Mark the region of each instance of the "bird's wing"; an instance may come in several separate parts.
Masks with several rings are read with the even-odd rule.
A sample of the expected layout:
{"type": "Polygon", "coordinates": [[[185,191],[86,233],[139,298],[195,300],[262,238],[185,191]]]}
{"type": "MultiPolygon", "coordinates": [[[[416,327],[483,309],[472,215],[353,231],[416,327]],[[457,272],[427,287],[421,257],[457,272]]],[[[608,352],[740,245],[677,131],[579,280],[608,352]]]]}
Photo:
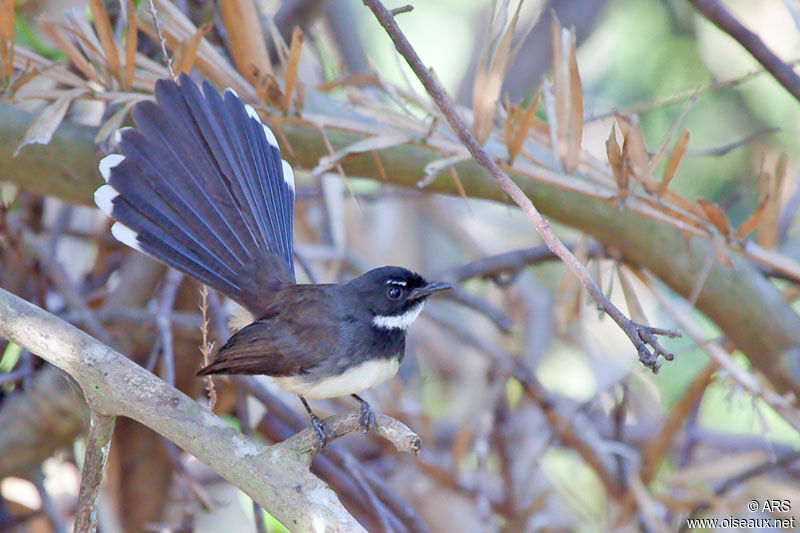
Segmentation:
{"type": "Polygon", "coordinates": [[[284,376],[302,375],[337,352],[341,336],[340,328],[342,321],[334,300],[326,293],[325,287],[302,285],[293,287],[294,291],[282,298],[278,298],[265,316],[236,332],[218,352],[213,362],[199,371],[198,375],[215,374],[261,374],[279,377],[284,376]]]}
{"type": "Polygon", "coordinates": [[[95,200],[99,207],[118,222],[111,229],[117,239],[229,295],[259,315],[264,292],[294,282],[292,227],[294,203],[294,180],[291,168],[281,157],[275,137],[260,121],[255,111],[230,89],[222,96],[206,81],[202,90],[183,73],[179,84],[169,80],[158,80],[155,90],[156,102],[147,101],[136,104],[131,112],[137,127],[120,130],[118,143],[121,154],[112,154],[101,161],[100,170],[107,183],[96,191],[95,200]]]}

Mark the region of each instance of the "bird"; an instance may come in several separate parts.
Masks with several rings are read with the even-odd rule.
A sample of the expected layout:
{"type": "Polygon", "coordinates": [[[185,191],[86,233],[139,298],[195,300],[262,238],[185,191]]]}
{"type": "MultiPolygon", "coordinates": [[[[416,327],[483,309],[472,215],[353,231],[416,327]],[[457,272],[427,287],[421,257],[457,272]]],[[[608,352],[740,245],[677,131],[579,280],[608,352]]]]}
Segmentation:
{"type": "Polygon", "coordinates": [[[419,273],[395,265],[377,268],[347,282],[327,284],[297,284],[294,271],[293,234],[295,183],[291,166],[281,156],[276,137],[255,111],[230,88],[221,93],[205,79],[200,86],[184,73],[177,79],[159,79],[155,84],[154,99],[136,103],[130,112],[135,126],[118,129],[113,136],[118,152],[101,158],[98,169],[105,183],[94,192],[95,204],[114,221],[110,233],[119,241],[215,289],[241,305],[252,315],[249,324],[235,331],[198,375],[241,374],[272,376],[279,387],[299,396],[322,448],[333,433],[312,410],[307,401],[350,396],[360,403],[358,426],[366,432],[375,427],[375,416],[369,404],[358,394],[394,377],[404,356],[406,332],[432,294],[452,287],[447,283],[426,281],[419,273]]]}

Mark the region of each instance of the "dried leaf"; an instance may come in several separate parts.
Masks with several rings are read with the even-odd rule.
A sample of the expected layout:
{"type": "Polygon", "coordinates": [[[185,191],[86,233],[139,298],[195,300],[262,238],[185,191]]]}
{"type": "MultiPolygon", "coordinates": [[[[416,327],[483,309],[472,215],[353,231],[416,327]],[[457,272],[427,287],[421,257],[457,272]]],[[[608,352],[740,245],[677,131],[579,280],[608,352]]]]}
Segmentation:
{"type": "Polygon", "coordinates": [[[710,221],[717,229],[723,237],[728,238],[731,236],[732,229],[727,216],[717,205],[710,201],[702,198],[697,200],[705,215],[706,219],[710,221]]]}
{"type": "Polygon", "coordinates": [[[658,185],[651,177],[649,171],[649,160],[646,147],[641,129],[637,124],[629,123],[629,130],[627,134],[624,138],[623,147],[623,158],[625,161],[625,168],[629,171],[629,175],[635,180],[642,184],[647,192],[652,193],[658,191],[658,185]]]}
{"type": "MultiPolygon", "coordinates": [[[[194,65],[207,79],[219,87],[229,87],[235,90],[245,101],[255,101],[257,97],[253,86],[236,69],[227,58],[204,38],[199,44],[194,65]]],[[[162,23],[162,28],[168,47],[174,50],[180,43],[189,38],[197,31],[197,27],[181,10],[168,0],[158,0],[159,17],[162,23]]],[[[137,8],[138,19],[142,30],[153,39],[157,38],[150,14],[147,8],[147,2],[140,2],[137,8]]],[[[163,71],[163,66],[148,60],[145,56],[137,53],[137,65],[147,64],[152,72],[163,71]]],[[[154,80],[150,81],[151,75],[143,76],[143,82],[149,83],[151,91],[154,80]]],[[[169,74],[162,74],[157,77],[163,77],[169,74]]],[[[242,72],[251,72],[249,68],[242,72]]],[[[228,1],[220,4],[228,5],[228,1]]]]}
{"type": "Polygon", "coordinates": [[[258,99],[265,102],[274,107],[281,109],[284,101],[283,92],[276,78],[270,74],[262,74],[254,69],[253,74],[256,80],[255,84],[255,88],[258,99]]]}
{"type": "Polygon", "coordinates": [[[553,44],[553,81],[557,130],[558,152],[562,165],[567,172],[573,172],[579,162],[583,128],[583,111],[582,92],[575,54],[575,33],[562,27],[554,16],[551,28],[553,44]]]}
{"type": "Polygon", "coordinates": [[[291,100],[297,78],[298,68],[300,60],[304,38],[303,33],[299,26],[295,26],[293,30],[292,35],[289,56],[285,76],[285,83],[283,107],[284,112],[288,112],[291,106],[291,100]]]}
{"type": "Polygon", "coordinates": [[[769,202],[769,197],[764,197],[753,213],[740,225],[735,234],[736,238],[740,240],[746,238],[751,232],[757,228],[765,210],[769,202]]]}
{"type": "Polygon", "coordinates": [[[135,10],[135,5],[133,1],[127,1],[128,11],[127,15],[128,25],[128,32],[126,40],[125,57],[125,69],[122,81],[122,85],[125,90],[131,89],[133,82],[135,70],[138,35],[135,10]]]}
{"type": "Polygon", "coordinates": [[[188,39],[183,41],[175,50],[173,61],[174,63],[174,69],[176,73],[182,72],[187,73],[191,70],[195,60],[197,51],[200,44],[205,35],[211,30],[213,24],[209,22],[202,24],[188,39]]]}
{"type": "Polygon", "coordinates": [[[761,196],[767,198],[767,203],[761,216],[756,235],[756,241],[761,246],[765,248],[774,248],[779,242],[780,198],[787,167],[787,157],[785,153],[782,153],[776,165],[774,172],[770,175],[762,177],[761,188],[761,196]]]}
{"type": "Polygon", "coordinates": [[[460,162],[471,159],[471,157],[467,152],[466,154],[462,153],[448,157],[434,160],[426,164],[423,171],[424,175],[423,179],[419,180],[416,185],[420,188],[426,187],[435,181],[436,177],[444,170],[450,168],[454,165],[460,162]]]}
{"type": "Polygon", "coordinates": [[[630,314],[630,318],[634,321],[645,325],[649,323],[629,278],[628,277],[626,271],[618,265],[617,270],[621,288],[630,314]]]}
{"type": "Polygon", "coordinates": [[[621,151],[616,139],[616,127],[612,124],[612,129],[606,143],[606,148],[608,161],[615,178],[620,195],[623,196],[627,193],[628,185],[628,177],[624,170],[622,155],[621,151]]]}
{"type": "Polygon", "coordinates": [[[721,234],[713,236],[712,243],[714,250],[716,259],[728,267],[733,269],[733,263],[728,255],[728,251],[725,240],[721,234]]]}
{"type": "Polygon", "coordinates": [[[668,187],[686,150],[690,137],[688,130],[684,129],[676,141],[672,152],[667,162],[662,180],[660,186],[658,195],[661,196],[668,187]]]}
{"type": "MultiPolygon", "coordinates": [[[[513,16],[498,39],[490,38],[482,52],[480,57],[473,89],[473,130],[479,143],[483,144],[488,138],[492,130],[498,101],[504,80],[509,67],[520,47],[512,47],[512,42],[519,18],[522,2],[519,2],[513,16]],[[496,43],[494,51],[489,60],[491,47],[496,43]]],[[[506,15],[508,7],[505,5],[494,11],[490,26],[498,29],[503,27],[499,15],[506,15]]],[[[532,26],[519,37],[524,41],[532,26]]],[[[493,38],[497,33],[492,33],[493,38]]]]}
{"type": "Polygon", "coordinates": [[[112,114],[112,115],[98,130],[94,140],[95,144],[100,143],[102,141],[107,141],[109,137],[121,127],[125,118],[128,114],[131,108],[138,102],[148,98],[145,94],[130,100],[123,106],[112,114]]]}
{"type": "Polygon", "coordinates": [[[256,79],[253,75],[253,68],[257,68],[260,73],[272,74],[272,67],[264,39],[264,33],[261,27],[260,20],[255,4],[252,0],[228,0],[219,3],[222,21],[227,31],[229,48],[234,61],[240,72],[244,73],[250,82],[254,83],[256,79]]]}
{"type": "Polygon", "coordinates": [[[524,108],[520,106],[510,106],[509,113],[504,128],[505,140],[509,156],[509,162],[513,162],[522,149],[524,142],[533,123],[535,116],[535,111],[541,95],[541,87],[540,85],[528,106],[524,108]]]}
{"type": "Polygon", "coordinates": [[[121,81],[120,68],[120,61],[118,51],[113,36],[113,32],[108,15],[103,5],[102,0],[89,0],[89,5],[97,33],[109,67],[114,77],[121,81]]]}
{"type": "Polygon", "coordinates": [[[86,94],[86,89],[79,88],[64,92],[60,97],[42,109],[32,122],[25,132],[21,141],[13,154],[15,158],[24,146],[31,144],[48,144],[53,134],[62,121],[67,111],[72,100],[86,94]]]}
{"type": "Polygon", "coordinates": [[[15,38],[14,23],[14,0],[0,0],[0,59],[2,62],[2,71],[3,77],[7,80],[11,78],[13,74],[14,58],[14,42],[15,38]]]}
{"type": "Polygon", "coordinates": [[[312,176],[316,177],[327,171],[352,156],[360,153],[383,149],[406,143],[412,139],[406,134],[391,133],[393,134],[380,135],[369,137],[352,144],[341,150],[320,158],[318,165],[312,171],[312,176]]]}
{"type": "Polygon", "coordinates": [[[44,32],[78,69],[85,75],[87,79],[103,87],[104,84],[94,67],[86,58],[82,52],[75,46],[64,31],[63,27],[48,20],[42,19],[40,26],[44,32]]]}

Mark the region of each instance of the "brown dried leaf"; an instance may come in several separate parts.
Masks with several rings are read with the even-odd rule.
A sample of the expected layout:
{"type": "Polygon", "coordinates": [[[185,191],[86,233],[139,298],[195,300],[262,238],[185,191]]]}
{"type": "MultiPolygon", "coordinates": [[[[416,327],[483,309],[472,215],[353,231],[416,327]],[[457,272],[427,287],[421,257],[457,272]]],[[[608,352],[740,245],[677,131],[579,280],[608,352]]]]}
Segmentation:
{"type": "Polygon", "coordinates": [[[787,157],[785,153],[782,153],[777,162],[774,172],[770,175],[762,177],[761,188],[761,195],[767,199],[766,205],[761,216],[756,235],[756,242],[761,246],[765,248],[774,248],[779,242],[779,233],[780,199],[787,167],[787,157]]]}
{"type": "Polygon", "coordinates": [[[649,323],[639,300],[625,270],[618,265],[617,268],[617,272],[620,282],[621,287],[631,319],[636,322],[645,325],[649,323]]]}
{"type": "Polygon", "coordinates": [[[562,165],[567,172],[573,172],[579,162],[583,128],[583,112],[582,93],[575,55],[575,33],[562,27],[554,16],[551,27],[553,46],[553,88],[555,99],[555,108],[557,131],[558,152],[562,165]]]}
{"type": "MultiPolygon", "coordinates": [[[[518,48],[512,49],[512,41],[518,22],[522,3],[520,1],[514,14],[497,42],[494,52],[489,61],[490,51],[495,39],[489,39],[481,55],[473,89],[473,113],[474,117],[473,130],[479,143],[483,144],[488,137],[493,127],[497,104],[506,74],[518,48]]],[[[493,25],[497,20],[493,10],[493,18],[489,25],[493,25]]],[[[504,14],[506,7],[501,7],[499,12],[504,14]]],[[[522,38],[528,35],[526,31],[522,38]]]]}
{"type": "Polygon", "coordinates": [[[120,68],[120,61],[118,51],[113,36],[113,32],[108,15],[103,5],[102,0],[89,0],[89,5],[97,33],[105,55],[105,58],[114,77],[121,81],[120,68]]]}
{"type": "Polygon", "coordinates": [[[541,85],[537,90],[528,107],[524,108],[520,106],[510,106],[507,120],[504,126],[505,140],[509,156],[509,163],[513,161],[521,151],[522,147],[535,118],[535,111],[541,95],[541,85]]]}
{"type": "Polygon", "coordinates": [[[94,140],[95,144],[100,143],[102,141],[107,141],[109,137],[121,127],[131,108],[138,102],[148,98],[145,94],[130,100],[113,114],[98,130],[94,140]]]}
{"type": "Polygon", "coordinates": [[[623,148],[623,158],[626,163],[625,167],[629,172],[630,176],[635,180],[642,184],[647,192],[652,193],[658,191],[658,185],[649,173],[649,158],[641,129],[637,124],[629,123],[629,130],[624,139],[623,148]]]}
{"type": "Polygon", "coordinates": [[[769,202],[769,197],[762,198],[762,200],[754,211],[739,227],[736,231],[735,235],[737,239],[741,240],[747,237],[751,232],[757,228],[769,202]]]}
{"type": "Polygon", "coordinates": [[[284,101],[283,92],[276,78],[270,74],[262,74],[254,70],[253,74],[256,80],[255,85],[256,94],[259,100],[263,101],[276,108],[281,109],[284,101]]]}
{"type": "Polygon", "coordinates": [[[662,180],[660,184],[658,195],[661,196],[667,188],[673,178],[677,168],[686,150],[690,137],[688,130],[684,129],[676,141],[672,152],[667,162],[662,180]]]}
{"type": "Polygon", "coordinates": [[[122,81],[122,86],[125,90],[129,90],[132,86],[135,72],[136,58],[138,35],[134,2],[127,1],[128,9],[127,17],[128,23],[128,31],[125,48],[125,69],[122,81]]]}
{"type": "MultiPolygon", "coordinates": [[[[219,87],[229,87],[235,90],[245,101],[255,101],[256,93],[252,85],[236,69],[229,60],[205,39],[202,39],[198,48],[194,67],[198,69],[207,79],[219,87]]],[[[191,20],[178,8],[168,0],[158,0],[158,13],[161,20],[163,33],[169,48],[174,49],[179,43],[188,38],[196,32],[197,28],[191,20]]],[[[137,11],[140,28],[154,40],[157,36],[147,6],[147,2],[140,2],[137,11]]],[[[149,84],[151,91],[154,81],[150,75],[143,75],[143,85],[149,84]]],[[[149,61],[149,68],[153,73],[163,69],[161,65],[149,61]]],[[[137,64],[141,65],[148,60],[145,56],[137,53],[137,64]]],[[[167,74],[157,76],[162,78],[167,74]]]]}
{"type": "Polygon", "coordinates": [[[715,226],[722,236],[728,239],[731,235],[732,229],[726,214],[715,204],[708,200],[702,198],[697,200],[697,202],[703,210],[706,218],[715,226]]]}
{"type": "Polygon", "coordinates": [[[213,24],[209,22],[202,24],[188,39],[182,41],[179,46],[175,49],[173,61],[174,63],[174,69],[177,74],[181,72],[188,73],[191,69],[195,60],[197,51],[200,44],[205,35],[211,30],[213,24]]]}
{"type": "Polygon", "coordinates": [[[576,60],[575,41],[576,40],[574,31],[570,31],[568,39],[569,43],[569,80],[570,102],[570,120],[568,124],[568,163],[566,167],[568,172],[572,172],[579,162],[580,156],[584,122],[583,121],[583,102],[581,82],[576,60]]]}
{"type": "Polygon", "coordinates": [[[318,176],[341,163],[348,158],[360,153],[384,149],[409,142],[412,138],[407,135],[400,133],[392,133],[384,135],[378,135],[366,138],[329,155],[321,157],[318,164],[312,171],[312,176],[318,176]]]}
{"type": "Polygon", "coordinates": [[[14,58],[14,42],[15,38],[14,25],[14,0],[0,0],[0,59],[2,63],[2,71],[3,77],[7,80],[11,78],[13,74],[14,58]]]}
{"type": "Polygon", "coordinates": [[[261,27],[260,20],[255,4],[252,0],[228,0],[219,3],[222,21],[227,31],[229,48],[234,61],[240,72],[244,73],[252,84],[256,81],[253,71],[254,66],[261,73],[272,74],[272,67],[264,39],[264,33],[261,27]]]}
{"type": "Polygon", "coordinates": [[[628,177],[624,170],[622,155],[621,151],[616,139],[616,128],[612,123],[612,129],[606,143],[606,148],[608,161],[615,178],[620,193],[623,197],[627,193],[628,185],[628,177]]]}
{"type": "Polygon", "coordinates": [[[80,50],[74,45],[65,32],[63,27],[48,20],[43,18],[40,25],[43,31],[79,70],[91,81],[95,82],[100,86],[105,86],[95,69],[80,50]]]}
{"type": "Polygon", "coordinates": [[[728,251],[725,240],[722,235],[717,235],[712,239],[712,243],[717,260],[730,268],[733,268],[733,263],[728,255],[728,251]]]}
{"type": "Polygon", "coordinates": [[[292,34],[290,49],[285,76],[285,83],[283,107],[284,112],[288,112],[291,106],[291,100],[297,78],[298,68],[300,60],[304,38],[303,32],[299,26],[294,27],[292,34]]]}
{"type": "Polygon", "coordinates": [[[13,154],[15,158],[24,146],[31,144],[48,144],[53,134],[62,121],[67,111],[72,100],[86,94],[86,89],[79,88],[70,90],[62,93],[60,97],[43,108],[34,119],[25,132],[21,141],[13,154]]]}

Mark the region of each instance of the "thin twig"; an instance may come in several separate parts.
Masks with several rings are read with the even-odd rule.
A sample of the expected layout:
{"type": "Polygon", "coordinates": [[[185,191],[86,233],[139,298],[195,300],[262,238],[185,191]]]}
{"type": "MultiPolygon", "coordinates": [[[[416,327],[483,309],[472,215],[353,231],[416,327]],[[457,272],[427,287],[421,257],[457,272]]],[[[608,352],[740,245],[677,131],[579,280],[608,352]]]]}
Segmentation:
{"type": "MultiPolygon", "coordinates": [[[[670,360],[675,357],[663,348],[656,337],[657,333],[651,327],[633,322],[608,300],[582,263],[569,250],[551,229],[549,223],[539,212],[528,197],[500,167],[477,141],[463,121],[456,112],[449,98],[434,77],[431,71],[427,69],[393,18],[391,12],[384,7],[380,0],[363,0],[374,14],[394,43],[399,53],[404,57],[427,91],[431,96],[460,140],[469,151],[477,163],[484,167],[500,186],[524,212],[528,217],[549,248],[564,261],[567,266],[578,278],[600,307],[617,323],[630,339],[636,348],[641,362],[655,372],[660,367],[659,354],[670,360]]],[[[680,336],[678,331],[670,331],[668,336],[680,336]]]]}
{"type": "Polygon", "coordinates": [[[176,79],[175,73],[173,69],[172,60],[167,52],[165,40],[160,24],[154,4],[154,0],[148,0],[149,7],[149,11],[153,20],[155,29],[159,40],[163,56],[172,79],[176,79]]]}
{"type": "MultiPolygon", "coordinates": [[[[209,323],[208,314],[208,302],[209,290],[207,285],[202,284],[200,292],[201,296],[201,302],[199,306],[202,318],[201,322],[202,342],[200,349],[203,356],[203,366],[208,366],[210,354],[213,348],[213,343],[209,343],[208,336],[209,323]]],[[[207,374],[204,379],[208,393],[209,409],[212,411],[217,401],[217,395],[212,376],[207,374]]]]}
{"type": "Polygon", "coordinates": [[[764,66],[783,87],[800,102],[800,78],[790,66],[779,58],[762,40],[759,36],[740,23],[734,16],[729,13],[721,3],[716,0],[688,0],[692,5],[720,29],[727,33],[743,46],[760,64],[764,66]]]}
{"type": "Polygon", "coordinates": [[[175,371],[173,345],[173,339],[170,316],[174,305],[177,290],[183,277],[182,273],[173,269],[169,269],[164,279],[164,285],[161,292],[159,305],[156,317],[156,323],[159,330],[161,342],[161,366],[163,379],[172,385],[175,385],[175,371]]]}
{"type": "Polygon", "coordinates": [[[97,527],[95,505],[101,483],[113,432],[115,417],[103,415],[93,408],[91,414],[91,420],[87,442],[84,462],[82,471],[78,505],[76,513],[74,530],[78,533],[93,533],[97,527]]]}
{"type": "MultiPolygon", "coordinates": [[[[236,410],[240,423],[242,431],[246,436],[251,436],[253,432],[253,428],[250,419],[250,415],[247,403],[248,396],[245,390],[236,388],[236,410]]],[[[264,524],[262,508],[257,502],[252,501],[252,505],[254,516],[255,526],[257,533],[266,533],[266,529],[264,524]]],[[[208,289],[204,284],[204,288],[208,289]]]]}
{"type": "MultiPolygon", "coordinates": [[[[483,257],[467,263],[444,270],[431,276],[435,279],[442,279],[448,281],[462,281],[473,277],[490,278],[495,279],[502,275],[513,275],[521,269],[536,263],[559,259],[545,244],[531,247],[512,251],[496,255],[483,257]]],[[[593,258],[603,253],[603,245],[593,240],[586,247],[585,253],[588,258],[593,258]]],[[[575,244],[566,245],[571,251],[575,249],[575,244]]]]}

